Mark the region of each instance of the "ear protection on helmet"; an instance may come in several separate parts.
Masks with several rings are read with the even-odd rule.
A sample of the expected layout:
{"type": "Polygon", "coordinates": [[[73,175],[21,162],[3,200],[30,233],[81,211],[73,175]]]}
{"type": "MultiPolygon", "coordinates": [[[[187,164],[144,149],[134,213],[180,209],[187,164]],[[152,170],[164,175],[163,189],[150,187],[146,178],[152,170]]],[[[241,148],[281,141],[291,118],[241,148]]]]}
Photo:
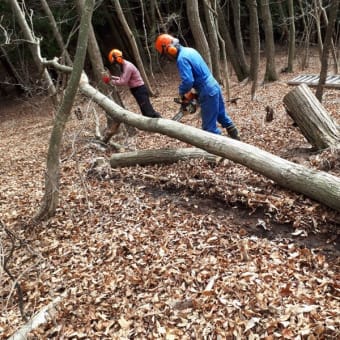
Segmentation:
{"type": "Polygon", "coordinates": [[[123,62],[123,56],[121,51],[117,49],[114,49],[109,52],[108,58],[111,64],[116,62],[120,64],[124,63],[123,62]]]}
{"type": "Polygon", "coordinates": [[[177,47],[179,43],[179,40],[177,38],[173,38],[173,39],[170,45],[167,46],[165,50],[167,54],[168,54],[174,57],[177,55],[178,49],[177,47]]]}
{"type": "Polygon", "coordinates": [[[123,62],[123,60],[122,56],[114,56],[115,61],[120,64],[124,63],[123,62]]]}

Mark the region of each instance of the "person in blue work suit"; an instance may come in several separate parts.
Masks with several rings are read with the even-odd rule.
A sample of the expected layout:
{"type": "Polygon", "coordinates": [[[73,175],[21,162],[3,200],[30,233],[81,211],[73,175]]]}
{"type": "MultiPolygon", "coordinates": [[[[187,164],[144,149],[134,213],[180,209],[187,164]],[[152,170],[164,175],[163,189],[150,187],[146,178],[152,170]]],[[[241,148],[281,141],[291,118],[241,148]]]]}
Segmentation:
{"type": "Polygon", "coordinates": [[[201,108],[202,122],[202,129],[217,134],[221,134],[221,130],[217,127],[217,122],[226,129],[229,136],[234,139],[240,140],[239,132],[232,120],[227,113],[224,102],[221,87],[213,76],[207,64],[197,50],[189,47],[185,47],[180,44],[178,39],[168,34],[162,34],[157,37],[155,44],[156,50],[162,55],[168,56],[171,59],[176,60],[177,66],[181,80],[179,87],[179,94],[182,99],[189,98],[191,89],[196,90],[201,108]]]}

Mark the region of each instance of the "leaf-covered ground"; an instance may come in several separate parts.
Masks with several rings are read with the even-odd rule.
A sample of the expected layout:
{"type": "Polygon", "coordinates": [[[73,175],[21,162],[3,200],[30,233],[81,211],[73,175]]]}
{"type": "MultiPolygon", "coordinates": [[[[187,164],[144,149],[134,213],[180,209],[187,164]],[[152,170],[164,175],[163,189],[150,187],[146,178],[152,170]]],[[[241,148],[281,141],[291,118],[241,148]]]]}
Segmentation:
{"type": "MultiPolygon", "coordinates": [[[[96,115],[104,126],[104,117],[100,108],[85,98],[78,98],[76,107],[82,109],[83,121],[73,114],[67,126],[61,158],[62,166],[59,207],[56,216],[38,225],[28,223],[38,210],[43,195],[47,148],[52,125],[53,112],[47,98],[36,97],[25,100],[2,100],[0,110],[0,205],[0,257],[1,261],[0,276],[0,337],[5,339],[24,324],[18,301],[17,283],[22,291],[22,308],[28,319],[56,298],[62,297],[49,321],[30,333],[28,339],[310,339],[336,339],[340,337],[339,214],[304,196],[282,188],[263,176],[228,160],[213,166],[202,160],[191,160],[170,165],[139,166],[116,169],[105,167],[98,171],[92,169],[93,161],[99,157],[109,158],[115,149],[99,147],[94,141],[96,115]]],[[[284,158],[340,177],[339,150],[327,150],[321,153],[310,152],[310,146],[285,112],[281,99],[293,88],[286,85],[287,80],[302,72],[298,70],[293,74],[281,73],[279,82],[259,86],[256,101],[250,101],[250,84],[238,84],[232,75],[231,97],[242,97],[235,105],[228,105],[229,112],[240,129],[242,140],[284,158]],[[274,109],[274,121],[265,123],[265,108],[268,104],[274,109]]],[[[175,69],[169,67],[164,74],[157,74],[159,97],[152,98],[155,108],[170,119],[178,109],[172,98],[177,96],[178,77],[175,69]]],[[[112,140],[128,150],[189,146],[166,136],[140,131],[131,138],[123,131],[112,140]]],[[[339,90],[327,89],[322,103],[334,119],[340,122],[339,90]]],[[[126,107],[138,113],[136,105],[128,91],[122,89],[121,94],[126,107]]],[[[183,123],[201,127],[198,115],[183,118],[183,123]]],[[[304,73],[317,73],[320,69],[312,64],[304,73]]]]}

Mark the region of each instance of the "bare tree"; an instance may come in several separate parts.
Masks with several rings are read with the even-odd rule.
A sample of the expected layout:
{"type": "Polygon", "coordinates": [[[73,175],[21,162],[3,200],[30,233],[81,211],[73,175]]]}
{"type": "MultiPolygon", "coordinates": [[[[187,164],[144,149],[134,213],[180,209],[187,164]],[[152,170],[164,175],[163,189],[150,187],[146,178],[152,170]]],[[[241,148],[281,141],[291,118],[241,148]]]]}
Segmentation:
{"type": "Polygon", "coordinates": [[[211,53],[212,67],[212,72],[217,81],[220,83],[222,82],[220,63],[220,50],[219,46],[217,33],[218,29],[216,26],[214,18],[213,5],[211,0],[204,0],[204,8],[205,20],[208,32],[207,37],[208,35],[208,42],[210,49],[210,51],[214,51],[214,53],[211,53]]]}
{"type": "Polygon", "coordinates": [[[42,7],[48,18],[53,32],[53,34],[62,53],[65,57],[65,58],[67,65],[72,65],[72,61],[68,52],[65,46],[63,38],[59,30],[53,14],[46,0],[40,0],[42,7]]]}
{"type": "Polygon", "coordinates": [[[275,81],[279,79],[279,77],[276,71],[275,58],[275,47],[273,31],[273,27],[271,13],[268,0],[261,0],[261,11],[265,36],[265,44],[266,64],[266,68],[264,78],[265,81],[275,81]]]}
{"type": "Polygon", "coordinates": [[[301,41],[302,48],[301,59],[301,69],[304,70],[307,66],[308,68],[309,56],[309,43],[312,25],[312,19],[310,15],[308,15],[308,10],[305,10],[305,9],[302,3],[302,0],[298,0],[299,4],[299,7],[301,14],[303,25],[303,29],[301,41]]]}
{"type": "Polygon", "coordinates": [[[48,92],[53,98],[55,100],[54,94],[56,94],[56,90],[51,78],[47,70],[43,65],[41,56],[40,51],[40,42],[38,38],[34,36],[34,34],[31,30],[25,18],[25,15],[18,3],[17,0],[7,0],[11,6],[13,12],[18,21],[20,27],[24,36],[27,41],[30,50],[33,57],[34,62],[39,72],[42,76],[48,92]]]}
{"type": "Polygon", "coordinates": [[[78,88],[79,81],[82,73],[85,59],[92,15],[95,1],[93,0],[82,0],[85,1],[83,8],[78,37],[77,48],[72,71],[65,93],[63,100],[55,118],[54,124],[51,135],[49,145],[47,157],[47,168],[45,178],[45,190],[42,205],[39,212],[35,217],[35,220],[39,220],[50,217],[54,215],[59,201],[60,164],[60,152],[63,134],[66,124],[71,112],[72,107],[78,88]]]}
{"type": "Polygon", "coordinates": [[[190,26],[195,42],[196,47],[206,62],[210,69],[212,69],[212,64],[210,51],[208,42],[203,29],[200,17],[198,4],[198,0],[186,0],[186,9],[189,22],[190,26]]]}
{"type": "Polygon", "coordinates": [[[293,67],[295,55],[295,24],[294,19],[295,21],[294,14],[294,7],[293,0],[288,0],[289,23],[289,42],[288,59],[287,72],[293,72],[293,67]]]}
{"type": "Polygon", "coordinates": [[[252,80],[251,97],[254,100],[257,87],[258,74],[260,57],[260,51],[259,28],[258,19],[257,4],[257,0],[247,0],[247,4],[249,12],[250,28],[250,49],[251,53],[250,72],[250,80],[252,80]]]}
{"type": "Polygon", "coordinates": [[[238,0],[232,0],[231,2],[233,10],[233,19],[235,35],[235,41],[237,53],[240,65],[242,69],[245,74],[249,74],[249,66],[245,55],[243,41],[240,15],[241,17],[240,8],[240,1],[238,0]]]}
{"type": "MultiPolygon", "coordinates": [[[[93,75],[98,88],[100,89],[100,91],[111,97],[111,93],[113,98],[119,105],[123,106],[123,104],[117,90],[113,87],[109,88],[110,87],[102,82],[102,76],[105,71],[104,63],[103,62],[101,53],[99,48],[95,34],[92,23],[90,23],[89,32],[88,45],[87,49],[93,72],[93,75]]],[[[118,131],[121,122],[114,121],[110,116],[106,115],[106,126],[103,138],[102,138],[104,143],[107,143],[114,134],[118,131]]],[[[83,0],[76,0],[77,5],[80,17],[83,5],[83,0]]]]}
{"type": "Polygon", "coordinates": [[[247,78],[249,74],[249,72],[243,69],[241,66],[237,51],[234,46],[229,30],[230,30],[226,22],[225,14],[222,9],[218,2],[216,5],[218,15],[218,19],[219,29],[222,37],[225,42],[225,52],[234,70],[239,81],[241,81],[247,78]]]}
{"type": "Polygon", "coordinates": [[[220,32],[220,26],[218,22],[219,21],[218,10],[218,1],[214,0],[212,2],[212,10],[214,14],[214,23],[217,35],[220,48],[220,59],[221,73],[222,79],[221,84],[226,88],[227,98],[229,101],[230,97],[230,80],[228,64],[226,50],[226,44],[220,32]]]}
{"type": "MultiPolygon", "coordinates": [[[[322,13],[321,6],[319,6],[319,1],[317,0],[313,0],[314,10],[314,16],[316,27],[317,38],[318,44],[318,49],[320,61],[321,62],[323,47],[322,35],[321,28],[321,15],[322,13]]],[[[291,1],[293,0],[289,0],[291,1]]]]}
{"type": "Polygon", "coordinates": [[[330,8],[330,15],[328,23],[325,37],[323,47],[323,51],[321,61],[321,69],[320,73],[319,82],[316,92],[316,96],[320,102],[322,102],[323,90],[324,86],[327,76],[328,64],[329,52],[332,46],[332,37],[336,21],[339,4],[339,0],[332,0],[330,8]]]}
{"type": "MultiPolygon", "coordinates": [[[[333,38],[331,38],[331,46],[330,51],[332,52],[332,56],[334,61],[334,73],[338,73],[338,63],[337,59],[335,46],[334,43],[333,38]]],[[[321,11],[324,21],[328,28],[329,22],[326,10],[322,5],[322,1],[321,0],[317,0],[319,1],[319,7],[321,11]]],[[[333,7],[331,2],[330,8],[330,12],[331,14],[333,13],[332,11],[333,7]]]]}
{"type": "Polygon", "coordinates": [[[287,0],[277,0],[276,3],[277,6],[280,19],[280,24],[281,36],[279,41],[282,43],[283,42],[288,38],[288,27],[286,19],[287,19],[286,16],[284,8],[282,4],[282,2],[284,2],[287,0]]]}

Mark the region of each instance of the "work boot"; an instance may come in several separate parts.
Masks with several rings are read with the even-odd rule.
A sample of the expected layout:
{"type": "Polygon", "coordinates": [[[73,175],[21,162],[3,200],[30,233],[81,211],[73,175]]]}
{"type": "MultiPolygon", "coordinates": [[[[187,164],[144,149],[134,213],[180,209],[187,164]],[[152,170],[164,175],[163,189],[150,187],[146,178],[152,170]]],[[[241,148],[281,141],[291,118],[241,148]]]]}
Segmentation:
{"type": "Polygon", "coordinates": [[[232,125],[226,128],[228,134],[232,139],[241,140],[240,137],[238,130],[235,125],[232,125]]]}

